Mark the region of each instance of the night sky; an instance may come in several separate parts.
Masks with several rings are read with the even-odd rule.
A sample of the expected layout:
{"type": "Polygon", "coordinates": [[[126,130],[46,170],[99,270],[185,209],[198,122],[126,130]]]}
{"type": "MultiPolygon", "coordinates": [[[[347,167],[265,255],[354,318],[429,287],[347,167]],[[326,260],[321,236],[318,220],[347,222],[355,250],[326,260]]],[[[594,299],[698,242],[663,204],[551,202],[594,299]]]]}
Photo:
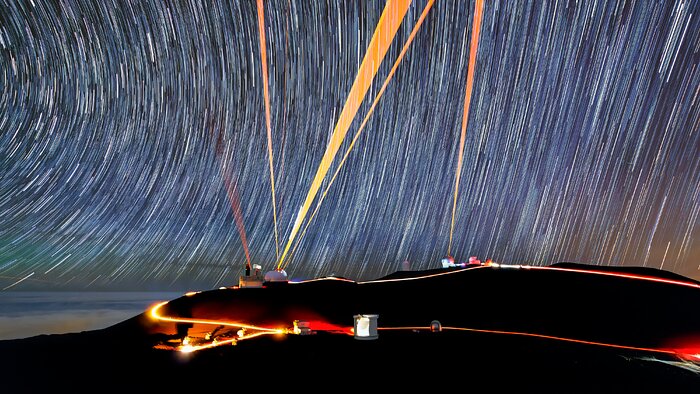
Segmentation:
{"type": "MultiPolygon", "coordinates": [[[[246,258],[235,220],[236,202],[240,207],[252,261],[270,271],[277,261],[275,242],[256,1],[0,0],[0,289],[87,289],[159,290],[214,287],[236,284],[246,258]]],[[[561,261],[662,268],[700,280],[700,2],[485,1],[451,253],[461,262],[473,255],[503,263],[545,265],[561,261]]],[[[436,268],[447,250],[474,9],[473,1],[436,1],[287,267],[292,279],[334,274],[354,279],[370,279],[396,271],[406,259],[414,269],[436,268]]],[[[286,243],[383,10],[385,1],[265,0],[265,24],[278,225],[280,248],[286,243]]],[[[336,167],[427,2],[414,0],[351,127],[330,174],[336,167]]]]}

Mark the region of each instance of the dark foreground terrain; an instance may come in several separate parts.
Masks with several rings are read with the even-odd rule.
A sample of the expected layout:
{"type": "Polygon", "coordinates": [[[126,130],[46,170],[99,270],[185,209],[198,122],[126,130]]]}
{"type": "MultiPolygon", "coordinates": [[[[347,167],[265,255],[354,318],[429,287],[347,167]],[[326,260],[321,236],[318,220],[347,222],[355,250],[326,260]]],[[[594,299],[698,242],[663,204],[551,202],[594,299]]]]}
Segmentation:
{"type": "MultiPolygon", "coordinates": [[[[1,392],[232,392],[244,390],[303,392],[394,392],[400,389],[412,392],[436,389],[469,392],[571,392],[609,393],[633,392],[700,393],[700,375],[696,363],[684,361],[680,354],[618,348],[534,337],[446,329],[438,333],[423,329],[380,330],[377,340],[358,340],[349,335],[318,330],[314,335],[269,335],[190,353],[153,348],[178,338],[176,323],[155,322],[148,312],[106,329],[75,334],[50,335],[0,342],[1,392]]],[[[691,280],[660,271],[638,270],[632,273],[688,282],[691,287],[670,283],[561,271],[486,268],[477,270],[437,271],[393,274],[388,279],[423,278],[359,283],[329,279],[298,284],[274,284],[262,289],[230,289],[210,291],[172,301],[164,309],[170,316],[244,318],[268,324],[288,323],[292,317],[330,326],[352,326],[354,313],[377,313],[380,327],[426,327],[435,319],[444,326],[531,333],[634,347],[700,353],[700,291],[691,280]]],[[[190,335],[199,330],[191,326],[190,335]]],[[[558,265],[578,269],[575,265],[558,265]]]]}

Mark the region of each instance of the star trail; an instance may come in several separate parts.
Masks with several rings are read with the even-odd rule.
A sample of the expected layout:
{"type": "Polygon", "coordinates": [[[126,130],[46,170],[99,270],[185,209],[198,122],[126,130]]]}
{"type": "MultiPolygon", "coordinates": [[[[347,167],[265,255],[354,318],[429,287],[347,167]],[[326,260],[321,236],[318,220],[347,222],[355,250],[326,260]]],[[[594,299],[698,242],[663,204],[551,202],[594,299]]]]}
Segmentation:
{"type": "MultiPolygon", "coordinates": [[[[0,289],[178,289],[236,284],[247,260],[242,238],[246,238],[251,262],[273,270],[277,259],[270,163],[274,163],[274,181],[279,244],[287,243],[383,10],[385,1],[263,1],[271,140],[269,145],[256,1],[0,0],[0,289]]],[[[473,256],[508,264],[545,265],[561,261],[661,268],[700,280],[700,2],[516,1],[484,1],[451,252],[461,262],[473,256]]],[[[408,259],[413,269],[434,268],[447,252],[475,2],[436,0],[417,33],[285,269],[293,279],[332,274],[365,281],[397,270],[408,259]]],[[[428,1],[413,0],[348,131],[355,135],[428,1]]],[[[339,149],[345,152],[351,141],[347,138],[339,149]]]]}

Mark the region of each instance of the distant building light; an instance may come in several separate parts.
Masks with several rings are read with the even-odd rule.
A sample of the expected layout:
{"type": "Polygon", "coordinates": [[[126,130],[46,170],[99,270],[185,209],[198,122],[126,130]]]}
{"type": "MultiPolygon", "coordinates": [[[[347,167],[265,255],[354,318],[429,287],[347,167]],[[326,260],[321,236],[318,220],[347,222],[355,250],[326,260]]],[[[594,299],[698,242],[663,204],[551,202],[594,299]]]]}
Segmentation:
{"type": "Polygon", "coordinates": [[[354,338],[362,340],[373,340],[378,338],[378,330],[377,325],[378,315],[374,314],[365,314],[361,315],[354,315],[354,338]]]}
{"type": "Polygon", "coordinates": [[[183,353],[190,353],[195,351],[196,350],[195,347],[194,347],[190,345],[184,345],[178,350],[183,353]]]}
{"type": "Polygon", "coordinates": [[[294,327],[293,332],[298,335],[309,335],[313,333],[310,328],[309,322],[305,321],[294,320],[294,327]]]}
{"type": "Polygon", "coordinates": [[[448,255],[441,260],[442,266],[444,268],[455,267],[455,261],[453,257],[448,255]]]}
{"type": "Polygon", "coordinates": [[[502,264],[498,267],[502,268],[511,269],[520,269],[523,267],[520,265],[508,265],[502,264]]]}

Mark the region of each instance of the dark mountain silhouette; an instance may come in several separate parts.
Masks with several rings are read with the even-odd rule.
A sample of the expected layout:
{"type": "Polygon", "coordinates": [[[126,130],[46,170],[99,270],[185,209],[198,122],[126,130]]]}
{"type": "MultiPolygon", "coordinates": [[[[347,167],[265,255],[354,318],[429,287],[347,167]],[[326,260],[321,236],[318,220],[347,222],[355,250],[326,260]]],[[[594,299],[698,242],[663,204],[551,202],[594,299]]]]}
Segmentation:
{"type": "Polygon", "coordinates": [[[147,312],[106,329],[75,334],[51,335],[1,342],[3,386],[12,392],[44,392],[51,390],[82,392],[168,390],[176,392],[257,389],[356,391],[444,389],[458,387],[461,391],[490,392],[696,392],[700,384],[699,359],[693,364],[692,354],[700,352],[700,286],[693,280],[663,271],[640,268],[607,268],[560,262],[549,269],[474,267],[395,273],[375,281],[363,282],[329,278],[299,283],[267,283],[264,288],[233,288],[207,291],[173,300],[159,310],[162,315],[226,321],[233,320],[268,327],[290,328],[294,320],[307,321],[314,335],[267,335],[188,354],[154,347],[176,347],[186,334],[203,341],[206,332],[225,333],[229,328],[206,325],[157,321],[147,312]],[[379,329],[377,340],[357,340],[348,334],[356,314],[377,314],[379,329]],[[431,332],[428,328],[433,321],[439,321],[443,331],[431,332]],[[585,342],[615,345],[610,347],[585,342]]]}

